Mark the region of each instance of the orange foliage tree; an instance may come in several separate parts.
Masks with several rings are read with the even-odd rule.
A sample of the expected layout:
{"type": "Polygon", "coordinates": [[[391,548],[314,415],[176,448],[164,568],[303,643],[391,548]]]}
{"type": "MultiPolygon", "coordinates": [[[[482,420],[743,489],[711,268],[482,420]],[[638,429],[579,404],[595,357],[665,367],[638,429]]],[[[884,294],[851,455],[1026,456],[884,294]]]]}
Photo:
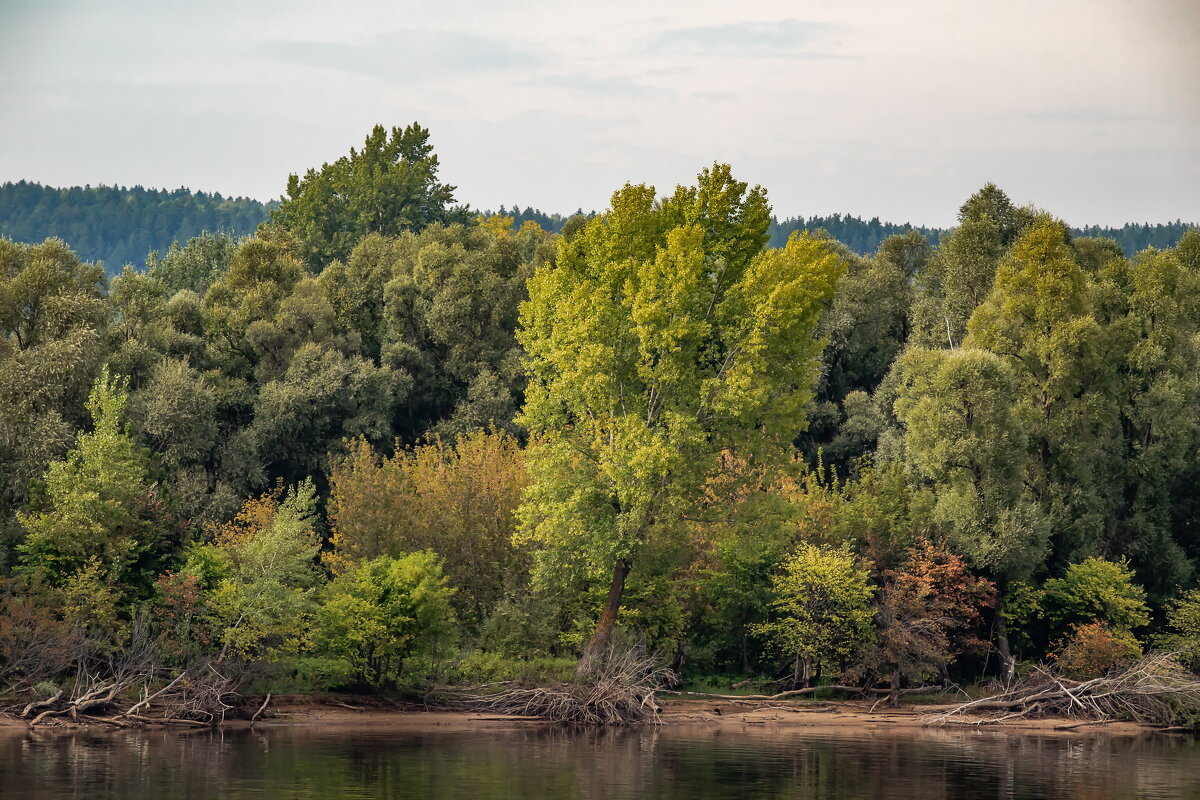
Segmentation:
{"type": "Polygon", "coordinates": [[[457,589],[454,600],[459,617],[469,629],[476,630],[507,589],[522,582],[529,566],[527,554],[513,545],[514,515],[527,482],[523,453],[517,441],[507,433],[482,431],[462,435],[452,445],[439,439],[383,458],[364,440],[351,441],[347,455],[335,463],[332,473],[329,509],[333,549],[326,560],[336,574],[382,554],[394,557],[420,550],[432,550],[441,557],[449,583],[457,589]]]}
{"type": "Polygon", "coordinates": [[[971,573],[962,557],[943,551],[926,541],[910,550],[908,559],[899,569],[887,571],[876,621],[879,629],[878,646],[873,658],[868,661],[877,674],[890,673],[893,705],[898,703],[901,678],[919,682],[942,670],[952,662],[957,654],[981,644],[969,631],[982,620],[981,609],[992,606],[996,597],[994,584],[971,573]]]}

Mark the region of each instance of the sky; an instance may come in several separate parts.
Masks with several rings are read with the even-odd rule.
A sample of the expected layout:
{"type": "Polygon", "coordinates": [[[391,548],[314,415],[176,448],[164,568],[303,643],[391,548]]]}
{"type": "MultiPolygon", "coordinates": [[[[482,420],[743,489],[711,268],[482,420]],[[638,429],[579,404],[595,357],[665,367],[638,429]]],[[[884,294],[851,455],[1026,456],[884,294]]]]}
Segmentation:
{"type": "Polygon", "coordinates": [[[602,208],[624,182],[648,183],[666,193],[715,161],[730,163],[739,179],[765,186],[778,217],[841,213],[935,226],[951,225],[960,202],[987,181],[996,182],[1017,204],[1034,203],[1074,225],[1200,219],[1200,3],[1196,0],[946,0],[807,2],[571,2],[357,1],[121,2],[117,0],[0,0],[0,181],[27,179],[51,185],[115,184],[205,190],[269,200],[284,193],[288,175],[331,161],[360,145],[373,125],[424,125],[458,199],[482,210],[515,204],[565,213],[602,208]]]}

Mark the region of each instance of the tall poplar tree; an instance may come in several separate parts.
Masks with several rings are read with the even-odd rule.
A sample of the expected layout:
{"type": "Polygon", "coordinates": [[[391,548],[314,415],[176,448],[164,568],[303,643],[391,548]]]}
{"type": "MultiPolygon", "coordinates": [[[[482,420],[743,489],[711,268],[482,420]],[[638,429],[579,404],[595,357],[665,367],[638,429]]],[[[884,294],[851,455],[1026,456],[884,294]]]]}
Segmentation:
{"type": "Polygon", "coordinates": [[[795,435],[804,427],[804,406],[811,398],[821,344],[813,333],[844,264],[825,241],[794,236],[783,249],[765,250],[770,213],[764,190],[734,180],[725,164],[701,171],[696,187],[679,187],[671,197],[658,201],[653,187],[628,185],[614,194],[610,210],[561,243],[556,266],[543,264],[531,280],[518,336],[527,353],[528,387],[522,421],[534,437],[529,459],[531,485],[520,513],[523,537],[538,546],[539,567],[564,563],[595,576],[611,573],[610,590],[578,668],[581,678],[591,674],[606,654],[630,570],[657,538],[673,528],[698,497],[705,479],[717,471],[723,450],[766,461],[789,455],[795,435]]]}

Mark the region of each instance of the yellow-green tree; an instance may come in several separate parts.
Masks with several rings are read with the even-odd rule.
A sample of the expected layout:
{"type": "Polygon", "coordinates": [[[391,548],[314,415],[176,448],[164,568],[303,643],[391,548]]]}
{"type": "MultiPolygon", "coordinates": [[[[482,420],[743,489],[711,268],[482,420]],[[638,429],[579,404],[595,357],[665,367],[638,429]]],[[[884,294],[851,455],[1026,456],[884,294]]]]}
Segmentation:
{"type": "Polygon", "coordinates": [[[328,651],[348,659],[359,683],[379,688],[390,685],[399,674],[406,658],[426,652],[454,635],[454,614],[449,602],[453,590],[448,587],[437,556],[428,550],[396,558],[381,556],[371,559],[336,577],[325,589],[323,602],[318,612],[318,644],[328,651]]]}
{"type": "Polygon", "coordinates": [[[80,435],[75,446],[64,459],[51,464],[45,478],[44,498],[34,509],[16,515],[28,535],[19,546],[22,572],[43,576],[55,585],[94,561],[106,579],[125,588],[148,590],[152,577],[162,565],[169,526],[162,520],[160,502],[150,480],[147,454],[133,443],[122,420],[127,395],[123,382],[110,379],[106,370],[95,384],[87,404],[94,430],[80,435]]]}
{"type": "Polygon", "coordinates": [[[806,686],[810,684],[814,661],[837,666],[847,661],[858,647],[870,639],[872,630],[873,611],[871,605],[874,592],[868,572],[848,549],[802,544],[784,564],[783,569],[773,580],[774,598],[771,604],[777,619],[755,627],[757,632],[768,637],[784,655],[796,659],[795,678],[806,686]]]}
{"type": "Polygon", "coordinates": [[[703,171],[696,187],[683,187],[659,202],[653,187],[627,185],[613,195],[611,208],[561,244],[556,265],[543,265],[529,282],[530,300],[523,306],[518,337],[526,349],[529,384],[521,422],[535,435],[529,458],[531,484],[521,511],[522,537],[537,546],[542,575],[562,566],[597,577],[611,574],[609,593],[579,667],[581,676],[589,674],[606,653],[631,567],[660,534],[676,526],[728,449],[766,461],[791,453],[793,437],[804,428],[804,406],[810,399],[821,344],[813,332],[844,265],[827,243],[804,236],[792,238],[784,249],[765,250],[769,210],[764,190],[734,180],[727,165],[703,171]]]}

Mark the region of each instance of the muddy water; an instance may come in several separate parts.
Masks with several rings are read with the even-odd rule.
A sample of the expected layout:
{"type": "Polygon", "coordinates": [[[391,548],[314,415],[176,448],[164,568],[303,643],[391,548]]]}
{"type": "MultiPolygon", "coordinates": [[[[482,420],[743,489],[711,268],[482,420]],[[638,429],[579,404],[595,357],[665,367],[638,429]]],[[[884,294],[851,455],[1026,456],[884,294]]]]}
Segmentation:
{"type": "Polygon", "coordinates": [[[224,732],[27,733],[0,730],[0,797],[4,800],[155,798],[265,798],[329,800],[368,798],[459,798],[536,800],[542,798],[902,798],[908,800],[991,798],[1200,798],[1200,740],[1167,736],[1048,736],[960,730],[820,734],[690,727],[621,731],[566,731],[558,729],[459,731],[322,728],[318,725],[224,732]]]}

